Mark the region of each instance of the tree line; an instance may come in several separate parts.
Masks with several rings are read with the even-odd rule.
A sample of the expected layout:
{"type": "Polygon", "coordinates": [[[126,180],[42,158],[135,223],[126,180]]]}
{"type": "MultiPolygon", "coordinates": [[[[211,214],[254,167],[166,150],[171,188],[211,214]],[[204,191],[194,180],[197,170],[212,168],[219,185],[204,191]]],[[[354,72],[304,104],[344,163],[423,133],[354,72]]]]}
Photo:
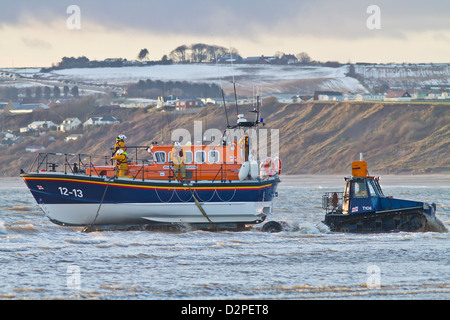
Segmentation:
{"type": "Polygon", "coordinates": [[[184,81],[165,81],[146,79],[148,80],[141,80],[137,83],[129,85],[126,90],[128,97],[142,97],[150,99],[156,99],[160,96],[167,96],[171,95],[179,97],[221,97],[221,89],[217,84],[211,83],[210,84],[204,83],[191,83],[184,81]]]}
{"type": "Polygon", "coordinates": [[[179,46],[170,52],[168,58],[174,63],[212,63],[216,62],[220,59],[226,57],[228,58],[231,57],[238,60],[242,60],[242,58],[238,52],[235,48],[227,48],[219,46],[213,45],[209,45],[201,43],[189,45],[183,45],[179,46]]]}
{"type": "MultiPolygon", "coordinates": [[[[236,48],[227,48],[220,46],[201,43],[197,43],[189,45],[185,44],[177,47],[169,53],[164,55],[160,60],[149,60],[150,51],[146,48],[141,49],[137,55],[136,60],[130,61],[124,58],[106,59],[102,61],[94,60],[89,60],[87,57],[83,56],[77,58],[73,57],[63,57],[61,61],[49,68],[42,68],[40,72],[49,72],[53,70],[63,69],[78,68],[118,67],[129,66],[157,65],[166,64],[179,63],[183,64],[188,63],[214,63],[218,62],[229,63],[231,58],[238,63],[245,61],[236,48]]],[[[344,65],[336,61],[330,61],[322,62],[313,60],[306,52],[302,52],[295,55],[297,60],[296,64],[303,65],[317,66],[338,67],[344,65]]],[[[283,56],[292,56],[278,50],[274,55],[275,59],[270,63],[277,64],[283,64],[283,56]]]]}
{"type": "Polygon", "coordinates": [[[70,88],[66,85],[62,90],[57,86],[51,88],[47,86],[43,87],[27,88],[19,90],[18,88],[14,87],[8,87],[0,88],[0,99],[7,101],[17,101],[21,99],[23,103],[28,103],[39,102],[43,100],[57,99],[66,98],[72,97],[77,98],[79,97],[79,90],[78,85],[70,88]]]}

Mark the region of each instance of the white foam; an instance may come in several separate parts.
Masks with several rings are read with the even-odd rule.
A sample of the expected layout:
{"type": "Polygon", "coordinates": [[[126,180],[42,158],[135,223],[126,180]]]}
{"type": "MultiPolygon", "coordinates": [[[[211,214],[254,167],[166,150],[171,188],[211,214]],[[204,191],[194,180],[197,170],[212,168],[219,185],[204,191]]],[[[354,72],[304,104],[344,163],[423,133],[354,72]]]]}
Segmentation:
{"type": "Polygon", "coordinates": [[[6,234],[7,232],[6,228],[4,224],[4,223],[5,222],[0,220],[0,234],[6,234]]]}
{"type": "Polygon", "coordinates": [[[283,227],[284,227],[285,231],[291,232],[295,232],[303,234],[316,234],[327,233],[329,232],[329,228],[325,225],[321,223],[316,224],[310,223],[312,222],[296,221],[292,221],[290,222],[286,222],[283,227]]]}

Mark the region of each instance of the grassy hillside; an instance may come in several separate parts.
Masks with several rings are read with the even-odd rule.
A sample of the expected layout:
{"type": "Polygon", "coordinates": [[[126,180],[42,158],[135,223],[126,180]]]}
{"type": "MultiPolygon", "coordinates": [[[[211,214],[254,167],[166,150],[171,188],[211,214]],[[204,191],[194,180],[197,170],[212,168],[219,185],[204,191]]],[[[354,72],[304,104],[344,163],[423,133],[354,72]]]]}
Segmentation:
{"type": "MultiPolygon", "coordinates": [[[[267,129],[280,129],[280,153],[283,163],[283,174],[321,174],[330,173],[349,174],[350,162],[359,159],[359,153],[363,152],[372,174],[400,173],[450,173],[450,104],[436,104],[316,102],[283,105],[269,99],[263,102],[262,113],[267,129]]],[[[209,107],[194,115],[185,115],[165,114],[155,110],[112,110],[110,114],[122,120],[120,124],[93,128],[84,133],[83,138],[73,142],[63,142],[64,133],[45,134],[33,141],[29,140],[3,150],[0,156],[0,176],[17,176],[20,168],[28,169],[37,154],[25,153],[26,145],[43,144],[48,152],[90,153],[100,155],[108,155],[117,135],[122,133],[128,136],[127,145],[148,145],[153,141],[169,141],[171,130],[178,128],[188,129],[193,136],[193,121],[202,121],[203,129],[214,128],[223,130],[226,125],[226,120],[223,108],[209,107]],[[54,142],[51,135],[57,138],[54,142]]],[[[20,127],[32,120],[52,120],[56,123],[69,116],[79,116],[81,120],[100,112],[92,100],[86,100],[81,107],[67,105],[48,111],[22,116],[27,118],[22,120],[16,115],[5,120],[20,127]]],[[[236,114],[235,106],[228,106],[228,115],[231,123],[235,124],[236,114]]],[[[246,113],[252,107],[242,106],[239,111],[246,114],[247,118],[253,118],[253,114],[246,113]]]]}
{"type": "Polygon", "coordinates": [[[348,103],[312,103],[310,104],[293,104],[282,107],[274,116],[274,125],[284,129],[281,134],[282,155],[290,173],[349,173],[350,162],[359,159],[359,153],[363,152],[371,172],[390,173],[415,172],[413,173],[450,172],[450,105],[348,103]],[[289,146],[296,146],[290,150],[289,146]]]}

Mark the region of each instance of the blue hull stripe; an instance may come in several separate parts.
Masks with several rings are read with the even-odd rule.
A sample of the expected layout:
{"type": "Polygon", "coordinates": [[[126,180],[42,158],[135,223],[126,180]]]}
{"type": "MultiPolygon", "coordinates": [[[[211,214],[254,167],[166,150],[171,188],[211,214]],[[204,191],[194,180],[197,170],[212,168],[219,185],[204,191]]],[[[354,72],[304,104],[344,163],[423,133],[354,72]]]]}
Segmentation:
{"type": "Polygon", "coordinates": [[[231,182],[221,183],[193,183],[190,189],[180,183],[156,182],[144,182],[120,180],[114,180],[109,183],[101,178],[60,175],[46,176],[38,174],[22,174],[24,180],[38,203],[49,204],[90,203],[100,203],[104,194],[103,203],[171,203],[194,202],[193,192],[199,202],[251,202],[272,201],[279,180],[277,179],[248,183],[235,183],[231,182]]]}

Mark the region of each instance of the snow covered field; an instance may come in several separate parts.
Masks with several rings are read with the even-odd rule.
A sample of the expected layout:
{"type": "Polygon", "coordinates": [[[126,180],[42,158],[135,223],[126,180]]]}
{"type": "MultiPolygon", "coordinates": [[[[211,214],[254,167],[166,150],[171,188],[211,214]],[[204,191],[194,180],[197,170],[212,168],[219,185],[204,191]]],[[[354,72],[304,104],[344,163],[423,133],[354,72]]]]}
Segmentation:
{"type": "Polygon", "coordinates": [[[19,74],[24,77],[32,77],[36,75],[42,78],[50,79],[69,80],[84,82],[120,84],[135,82],[148,79],[166,81],[216,81],[233,76],[266,80],[284,80],[307,79],[330,78],[343,78],[348,70],[348,66],[344,66],[339,68],[317,67],[282,66],[266,65],[216,65],[194,64],[176,64],[172,65],[160,65],[137,67],[132,66],[116,68],[79,68],[58,70],[47,73],[40,73],[40,68],[14,69],[3,69],[19,74]]]}
{"type": "MultiPolygon", "coordinates": [[[[314,66],[268,65],[253,65],[237,64],[233,65],[197,64],[174,64],[172,65],[134,66],[111,68],[84,68],[57,70],[47,73],[41,73],[39,68],[9,69],[0,69],[0,86],[11,86],[22,87],[42,85],[64,85],[65,83],[76,84],[92,90],[99,89],[105,91],[109,89],[142,80],[180,81],[222,84],[225,90],[231,91],[233,76],[237,87],[242,90],[241,94],[250,93],[257,87],[266,93],[297,93],[310,94],[316,90],[327,90],[360,93],[368,91],[357,79],[345,76],[349,70],[349,64],[337,68],[314,66]]],[[[426,64],[412,65],[408,64],[400,65],[355,65],[355,72],[364,78],[365,86],[374,87],[384,84],[388,84],[393,88],[414,88],[426,85],[450,85],[450,64],[426,64]]]]}
{"type": "Polygon", "coordinates": [[[79,83],[97,85],[119,85],[138,82],[140,80],[147,80],[203,82],[222,84],[226,86],[230,86],[233,76],[236,80],[236,84],[240,87],[246,87],[263,86],[266,92],[272,87],[274,92],[280,92],[283,83],[293,83],[300,80],[304,85],[306,80],[312,80],[314,84],[323,83],[318,87],[327,90],[341,90],[357,92],[365,92],[364,87],[355,79],[344,76],[348,69],[348,65],[337,68],[323,67],[311,67],[264,65],[227,65],[181,64],[179,65],[161,65],[138,67],[102,68],[87,68],[56,70],[49,73],[40,73],[40,68],[14,69],[5,69],[1,71],[8,71],[29,79],[45,81],[69,81],[79,83]]]}

